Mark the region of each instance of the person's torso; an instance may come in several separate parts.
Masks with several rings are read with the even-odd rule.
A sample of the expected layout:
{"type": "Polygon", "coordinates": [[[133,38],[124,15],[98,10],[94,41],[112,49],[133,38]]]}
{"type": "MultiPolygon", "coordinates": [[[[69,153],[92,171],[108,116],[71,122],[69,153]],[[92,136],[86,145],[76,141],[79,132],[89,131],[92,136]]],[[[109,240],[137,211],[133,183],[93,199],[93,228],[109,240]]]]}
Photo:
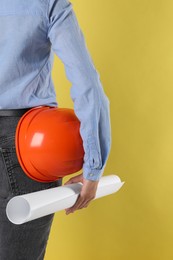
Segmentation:
{"type": "Polygon", "coordinates": [[[50,43],[47,37],[48,21],[47,16],[48,0],[1,0],[0,3],[0,109],[7,108],[18,108],[31,107],[39,105],[46,105],[57,106],[56,95],[51,77],[51,72],[53,61],[53,54],[50,43]]]}

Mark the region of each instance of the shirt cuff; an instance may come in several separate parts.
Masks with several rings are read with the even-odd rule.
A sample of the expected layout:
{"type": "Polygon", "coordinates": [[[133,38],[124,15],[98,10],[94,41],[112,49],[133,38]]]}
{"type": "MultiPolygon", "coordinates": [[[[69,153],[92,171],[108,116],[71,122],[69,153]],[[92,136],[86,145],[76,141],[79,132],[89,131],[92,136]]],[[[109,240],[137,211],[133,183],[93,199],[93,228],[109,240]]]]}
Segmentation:
{"type": "Polygon", "coordinates": [[[106,167],[104,167],[101,169],[92,169],[86,165],[84,165],[83,168],[83,177],[87,180],[96,181],[100,180],[101,176],[103,175],[104,169],[106,167]]]}

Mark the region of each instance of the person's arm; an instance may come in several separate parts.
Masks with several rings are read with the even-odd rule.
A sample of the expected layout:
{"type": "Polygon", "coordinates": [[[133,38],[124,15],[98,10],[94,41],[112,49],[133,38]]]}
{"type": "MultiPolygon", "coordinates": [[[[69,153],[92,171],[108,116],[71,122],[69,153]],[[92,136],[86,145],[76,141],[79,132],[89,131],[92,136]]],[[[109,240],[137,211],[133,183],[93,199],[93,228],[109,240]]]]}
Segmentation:
{"type": "Polygon", "coordinates": [[[84,152],[85,150],[83,169],[83,177],[87,180],[98,181],[103,174],[111,147],[111,135],[110,112],[110,102],[103,89],[99,76],[99,74],[94,65],[86,44],[83,33],[79,25],[71,2],[67,0],[50,0],[47,10],[48,30],[47,36],[50,41],[51,46],[56,55],[60,58],[64,65],[67,78],[72,84],[70,91],[71,97],[74,103],[74,111],[80,122],[80,132],[83,142],[84,152]]]}
{"type": "Polygon", "coordinates": [[[71,97],[74,103],[74,111],[80,122],[80,133],[83,141],[84,153],[83,174],[73,177],[67,182],[65,184],[77,182],[82,182],[83,184],[82,189],[74,205],[70,208],[66,209],[66,214],[82,208],[87,207],[90,202],[95,196],[99,180],[103,174],[111,147],[111,133],[110,110],[110,102],[103,89],[99,76],[86,45],[83,33],[79,25],[74,11],[72,7],[72,3],[68,0],[50,0],[47,11],[48,31],[47,35],[51,46],[56,55],[60,58],[64,65],[67,78],[72,84],[70,91],[71,97]]]}

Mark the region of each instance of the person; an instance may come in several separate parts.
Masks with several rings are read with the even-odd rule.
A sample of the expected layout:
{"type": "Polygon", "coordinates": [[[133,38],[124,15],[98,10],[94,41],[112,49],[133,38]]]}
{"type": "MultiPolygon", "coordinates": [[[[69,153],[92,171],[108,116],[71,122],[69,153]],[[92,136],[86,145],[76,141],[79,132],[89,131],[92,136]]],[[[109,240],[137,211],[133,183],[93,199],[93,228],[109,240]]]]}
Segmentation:
{"type": "Polygon", "coordinates": [[[74,205],[70,208],[66,209],[66,215],[80,209],[86,208],[95,197],[99,181],[104,171],[107,162],[111,147],[110,102],[105,92],[101,83],[100,76],[95,66],[88,49],[85,38],[74,11],[73,4],[68,0],[40,0],[28,1],[8,0],[1,2],[0,13],[0,29],[1,33],[0,42],[0,124],[1,128],[0,133],[0,172],[1,176],[0,189],[0,259],[5,260],[18,260],[22,259],[31,260],[37,260],[44,259],[45,251],[54,215],[52,214],[18,225],[12,224],[6,216],[5,209],[8,201],[14,196],[28,193],[44,189],[61,186],[62,184],[62,178],[56,181],[47,183],[41,183],[30,178],[23,172],[16,155],[15,144],[15,133],[17,125],[22,115],[31,108],[42,105],[46,105],[54,107],[58,107],[54,85],[51,76],[51,72],[54,55],[55,54],[60,58],[64,65],[65,71],[67,78],[72,84],[70,90],[70,94],[74,104],[74,111],[80,122],[80,133],[83,141],[83,145],[85,153],[82,173],[69,179],[64,185],[81,181],[83,184],[81,191],[74,205]]]}

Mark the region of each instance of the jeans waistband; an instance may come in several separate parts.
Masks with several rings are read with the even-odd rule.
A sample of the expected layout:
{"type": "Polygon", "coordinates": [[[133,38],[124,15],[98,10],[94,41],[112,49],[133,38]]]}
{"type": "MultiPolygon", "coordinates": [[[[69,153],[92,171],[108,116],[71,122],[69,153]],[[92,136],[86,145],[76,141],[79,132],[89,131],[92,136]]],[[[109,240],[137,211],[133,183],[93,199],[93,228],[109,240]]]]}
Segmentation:
{"type": "Polygon", "coordinates": [[[22,108],[20,109],[0,109],[0,117],[6,116],[19,117],[21,116],[29,110],[32,108],[22,108]]]}

